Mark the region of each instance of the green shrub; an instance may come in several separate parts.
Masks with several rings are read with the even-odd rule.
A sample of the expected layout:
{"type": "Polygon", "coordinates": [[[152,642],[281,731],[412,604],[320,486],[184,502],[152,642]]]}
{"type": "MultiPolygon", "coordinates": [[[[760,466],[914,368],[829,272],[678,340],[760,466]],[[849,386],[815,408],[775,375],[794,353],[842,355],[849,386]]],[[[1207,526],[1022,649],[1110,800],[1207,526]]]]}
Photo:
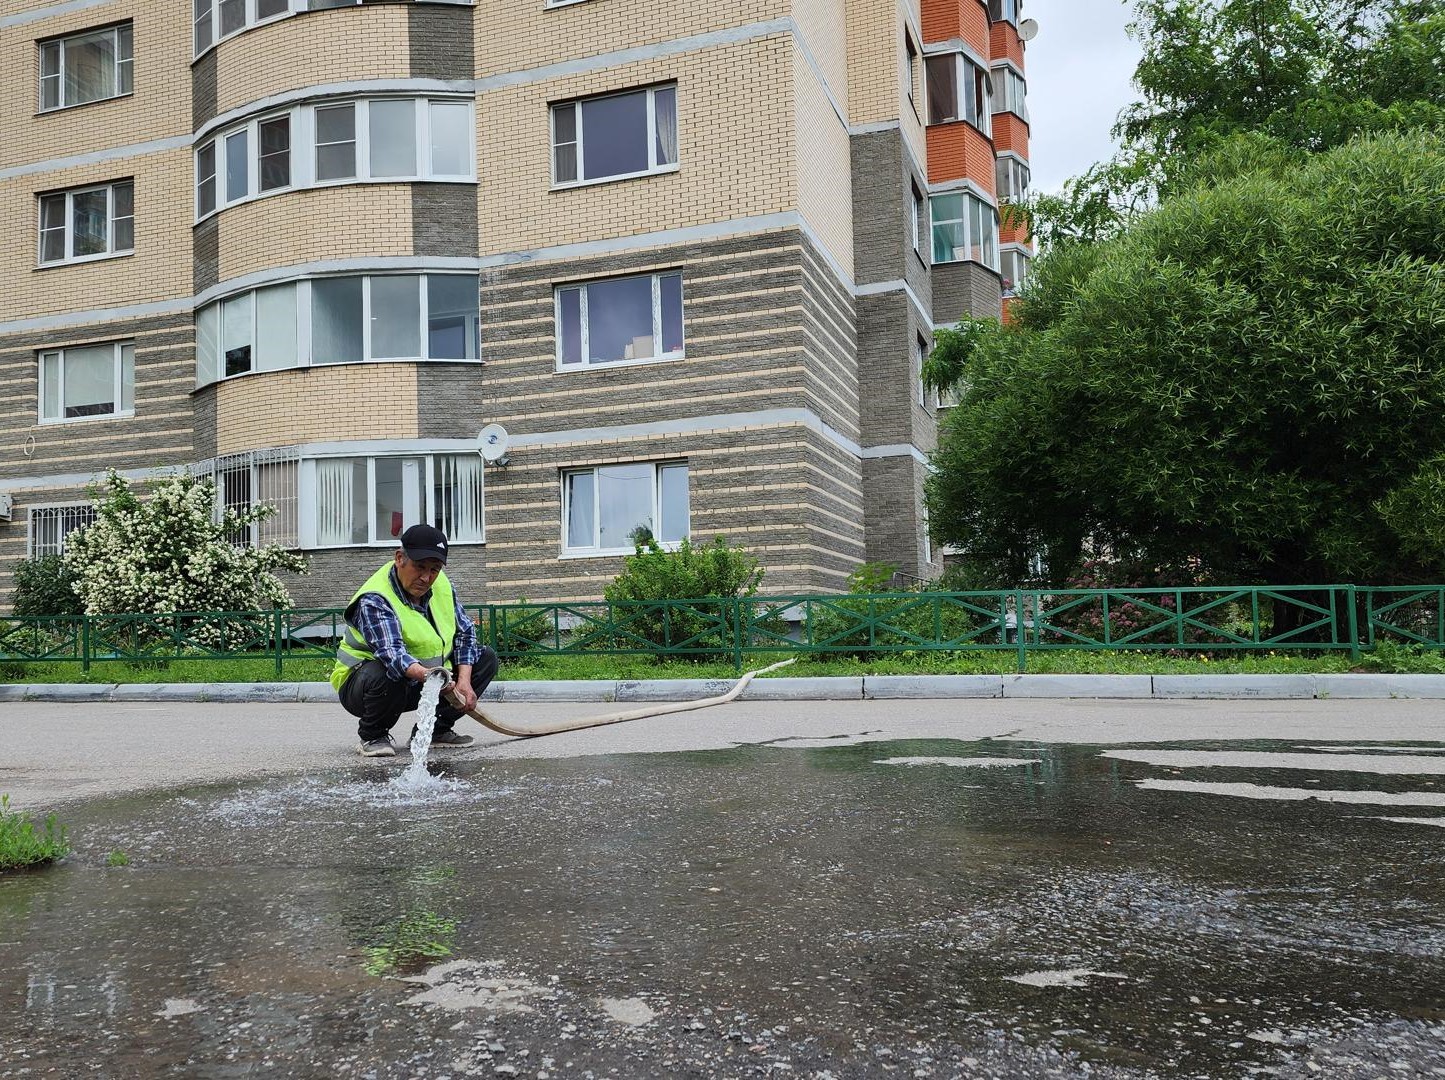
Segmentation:
{"type": "Polygon", "coordinates": [[[15,584],[12,603],[13,614],[18,617],[73,615],[80,614],[83,607],[81,599],[73,587],[75,576],[66,566],[61,556],[57,554],[21,561],[16,567],[14,575],[15,584]]]}
{"type": "Polygon", "coordinates": [[[756,558],[740,547],[730,546],[723,536],[715,537],[712,542],[695,546],[685,538],[674,551],[665,550],[649,535],[638,534],[635,554],[626,558],[622,572],[604,590],[604,598],[615,607],[610,615],[621,629],[612,639],[614,647],[638,647],[645,643],[661,648],[687,648],[689,655],[701,660],[719,656],[733,646],[733,604],[714,602],[755,596],[765,573],[756,558]],[[665,601],[708,600],[713,602],[676,607],[665,601]]]}
{"type": "Polygon", "coordinates": [[[66,842],[66,829],[58,825],[55,815],[51,814],[46,818],[43,833],[29,819],[9,809],[9,795],[0,795],[0,871],[33,866],[57,860],[65,856],[70,850],[66,842]]]}

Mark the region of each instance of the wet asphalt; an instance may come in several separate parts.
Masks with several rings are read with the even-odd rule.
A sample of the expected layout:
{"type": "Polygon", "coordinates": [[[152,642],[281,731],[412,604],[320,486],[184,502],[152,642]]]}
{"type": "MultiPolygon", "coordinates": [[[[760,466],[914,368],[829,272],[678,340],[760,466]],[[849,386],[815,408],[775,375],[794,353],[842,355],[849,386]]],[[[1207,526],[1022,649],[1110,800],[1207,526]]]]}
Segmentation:
{"type": "Polygon", "coordinates": [[[0,1077],[756,1077],[1426,1077],[1445,1074],[1445,742],[1363,721],[1353,730],[1305,723],[1294,738],[1173,739],[907,738],[876,726],[835,723],[835,738],[807,729],[741,743],[693,731],[692,747],[612,754],[596,732],[572,755],[507,757],[501,747],[432,757],[440,790],[417,795],[391,789],[406,759],[378,763],[333,756],[324,769],[64,802],[74,854],[50,870],[0,876],[0,1077]]]}

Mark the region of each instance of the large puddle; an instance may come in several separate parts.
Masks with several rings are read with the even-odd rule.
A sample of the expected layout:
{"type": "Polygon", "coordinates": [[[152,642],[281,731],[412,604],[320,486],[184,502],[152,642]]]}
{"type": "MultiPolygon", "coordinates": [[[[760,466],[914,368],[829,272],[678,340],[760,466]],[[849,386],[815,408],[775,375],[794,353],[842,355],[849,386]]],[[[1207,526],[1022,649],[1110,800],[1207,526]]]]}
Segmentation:
{"type": "Polygon", "coordinates": [[[1016,742],[800,740],[724,751],[497,763],[460,756],[433,769],[450,782],[433,794],[409,797],[386,784],[407,762],[368,763],[318,776],[84,804],[65,813],[76,854],[49,871],[0,877],[0,1076],[475,1076],[1150,1077],[1445,1077],[1445,746],[1275,743],[1065,748],[1016,742]]]}

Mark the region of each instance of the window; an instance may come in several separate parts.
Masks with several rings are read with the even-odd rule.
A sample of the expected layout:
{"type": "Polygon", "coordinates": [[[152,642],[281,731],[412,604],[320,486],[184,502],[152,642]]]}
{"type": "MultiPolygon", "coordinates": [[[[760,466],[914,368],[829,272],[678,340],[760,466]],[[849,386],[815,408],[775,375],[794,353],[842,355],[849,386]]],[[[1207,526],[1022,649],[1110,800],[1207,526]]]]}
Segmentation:
{"type": "Polygon", "coordinates": [[[933,259],[934,264],[969,260],[997,269],[998,219],[995,209],[983,200],[967,191],[933,197],[930,201],[932,224],[933,259]]]}
{"type": "Polygon", "coordinates": [[[985,134],[991,134],[991,85],[987,71],[959,52],[930,56],[926,61],[928,87],[929,125],[965,120],[985,134]]]}
{"type": "Polygon", "coordinates": [[[999,200],[1020,204],[1026,200],[1031,176],[1029,166],[1017,158],[1010,156],[999,156],[996,160],[996,182],[997,196],[999,200]]]}
{"type": "Polygon", "coordinates": [[[215,517],[218,522],[227,510],[244,512],[260,504],[275,507],[275,515],[242,527],[228,537],[235,546],[255,546],[273,543],[292,549],[298,546],[298,482],[299,462],[295,449],[278,450],[260,450],[231,455],[196,464],[191,471],[199,479],[210,479],[215,485],[215,517]]]}
{"type": "Polygon", "coordinates": [[[327,547],[381,544],[392,546],[407,527],[424,521],[443,530],[451,543],[484,543],[483,466],[478,454],[322,458],[303,462],[304,475],[314,493],[315,514],[304,522],[302,547],[327,547]]]}
{"type": "Polygon", "coordinates": [[[992,86],[994,95],[992,105],[993,113],[1012,112],[1027,122],[1028,116],[1026,100],[1027,92],[1026,83],[1023,77],[1010,67],[1000,66],[992,69],[992,86]]]}
{"type": "Polygon", "coordinates": [[[129,416],[134,414],[134,344],[129,342],[43,351],[39,353],[39,421],[49,423],[90,418],[129,416]]]}
{"type": "Polygon", "coordinates": [[[128,23],[40,43],[40,107],[43,112],[131,94],[133,85],[133,24],[128,23]]]}
{"type": "Polygon", "coordinates": [[[651,89],[596,97],[552,106],[552,126],[554,183],[560,186],[667,171],[678,166],[678,134],[675,84],[651,89]]]}
{"type": "Polygon", "coordinates": [[[923,218],[924,210],[923,196],[916,186],[910,185],[910,220],[909,225],[912,248],[921,255],[923,250],[922,243],[922,231],[921,222],[923,218]]]}
{"type": "Polygon", "coordinates": [[[129,253],[133,250],[134,234],[133,182],[127,180],[109,184],[41,195],[39,199],[39,261],[42,265],[87,260],[129,253]]]}
{"type": "Polygon", "coordinates": [[[632,553],[638,540],[651,536],[666,547],[689,536],[688,470],[685,463],[627,463],[563,472],[563,553],[594,554],[632,553]]]}
{"type": "Polygon", "coordinates": [[[905,65],[904,74],[906,82],[906,95],[911,104],[917,112],[916,98],[918,90],[918,84],[920,61],[920,52],[912,37],[911,33],[905,32],[904,36],[905,54],[905,65]]]}
{"type": "Polygon", "coordinates": [[[95,508],[87,503],[63,506],[37,507],[29,509],[27,537],[27,557],[33,559],[64,553],[66,540],[70,534],[92,523],[96,516],[95,508]]]}
{"type": "Polygon", "coordinates": [[[1030,257],[1026,252],[1015,248],[1007,248],[1000,252],[1000,266],[1004,295],[1011,296],[1015,294],[1028,275],[1030,257]]]}
{"type": "Polygon", "coordinates": [[[924,367],[929,354],[929,348],[927,339],[920,335],[915,338],[914,346],[913,367],[917,382],[917,404],[926,408],[928,403],[927,388],[924,379],[924,367]]]}
{"type": "MultiPolygon", "coordinates": [[[[194,51],[198,55],[220,40],[256,24],[295,12],[307,10],[306,0],[194,0],[193,15],[194,39],[194,51]]],[[[311,8],[336,5],[322,5],[312,0],[311,8]]]]}
{"type": "Polygon", "coordinates": [[[285,113],[259,117],[207,140],[196,148],[196,209],[198,218],[247,198],[290,189],[340,182],[441,180],[474,181],[473,110],[471,101],[403,98],[378,98],[293,108],[285,113]],[[218,190],[217,163],[223,172],[218,190]]]}
{"type": "Polygon", "coordinates": [[[990,18],[994,21],[1005,21],[1017,25],[1020,16],[1021,0],[989,0],[989,10],[990,18]]]}
{"type": "Polygon", "coordinates": [[[683,356],[682,279],[680,272],[608,279],[556,289],[556,307],[559,368],[650,360],[678,359],[683,356]]]}
{"type": "Polygon", "coordinates": [[[197,386],[250,372],[286,369],[300,366],[378,360],[475,360],[479,358],[478,280],[474,275],[401,274],[320,278],[271,286],[232,296],[202,308],[197,314],[197,386]]]}

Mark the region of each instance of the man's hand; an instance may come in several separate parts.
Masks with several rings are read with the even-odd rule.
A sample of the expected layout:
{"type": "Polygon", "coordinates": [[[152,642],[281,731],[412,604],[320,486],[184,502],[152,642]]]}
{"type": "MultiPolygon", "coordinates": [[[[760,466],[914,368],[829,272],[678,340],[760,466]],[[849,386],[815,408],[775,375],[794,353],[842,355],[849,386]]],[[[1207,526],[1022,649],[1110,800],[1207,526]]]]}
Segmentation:
{"type": "Polygon", "coordinates": [[[445,676],[450,677],[444,668],[429,668],[418,662],[413,662],[406,670],[406,674],[409,679],[419,682],[424,682],[434,672],[439,672],[445,676]]]}
{"type": "Polygon", "coordinates": [[[472,685],[472,665],[459,665],[456,670],[455,679],[448,689],[458,708],[465,712],[469,712],[477,704],[477,697],[472,685]]]}

